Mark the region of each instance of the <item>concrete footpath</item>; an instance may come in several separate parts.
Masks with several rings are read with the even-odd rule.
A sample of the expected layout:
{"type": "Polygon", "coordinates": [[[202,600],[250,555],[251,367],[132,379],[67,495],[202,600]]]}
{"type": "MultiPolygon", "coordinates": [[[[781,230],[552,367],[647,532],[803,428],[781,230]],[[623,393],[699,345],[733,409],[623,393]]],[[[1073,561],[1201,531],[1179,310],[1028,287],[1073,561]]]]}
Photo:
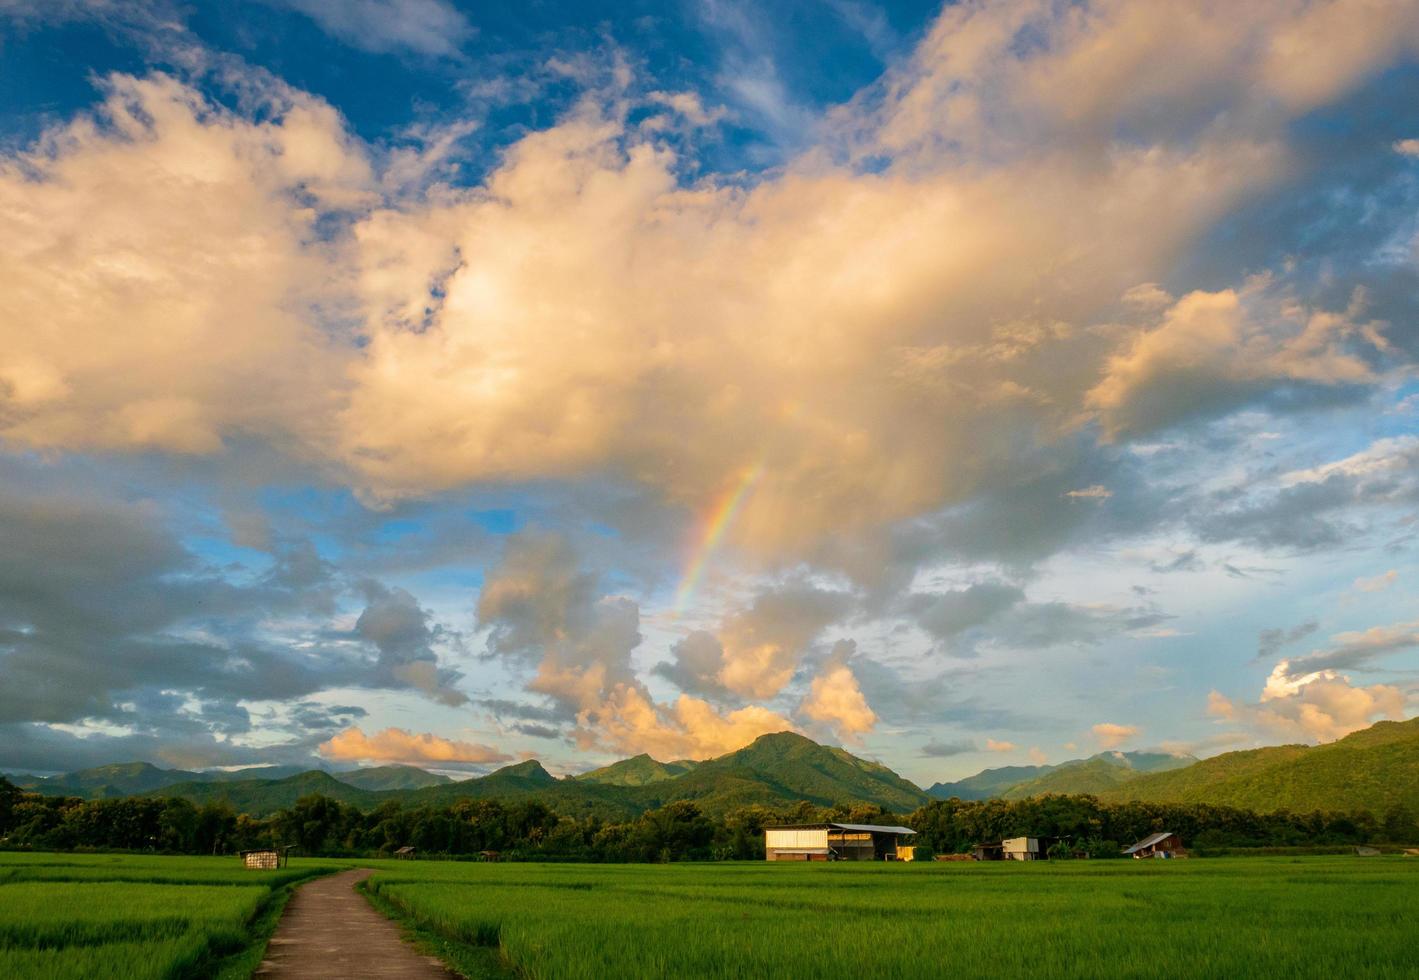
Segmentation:
{"type": "Polygon", "coordinates": [[[457,976],[435,958],[422,955],[401,940],[399,926],[372,908],[353,887],[373,873],[367,869],[357,869],[314,880],[297,888],[286,907],[255,977],[303,980],[310,978],[410,978],[444,980],[457,976]]]}

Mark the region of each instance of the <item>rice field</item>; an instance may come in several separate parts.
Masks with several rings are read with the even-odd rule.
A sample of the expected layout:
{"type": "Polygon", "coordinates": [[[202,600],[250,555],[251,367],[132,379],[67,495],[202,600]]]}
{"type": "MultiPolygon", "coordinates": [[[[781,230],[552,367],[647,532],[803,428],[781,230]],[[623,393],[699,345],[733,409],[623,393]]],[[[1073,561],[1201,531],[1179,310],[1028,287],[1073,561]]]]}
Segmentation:
{"type": "Polygon", "coordinates": [[[479,951],[507,972],[535,978],[703,978],[976,977],[1419,977],[1419,859],[1346,857],[991,864],[683,865],[673,866],[496,865],[419,862],[384,867],[368,884],[383,905],[456,950],[479,951]]]}
{"type": "Polygon", "coordinates": [[[423,942],[469,976],[512,975],[533,978],[826,978],[1009,977],[1419,977],[1419,860],[1394,857],[1243,858],[1162,862],[1095,861],[1016,864],[756,864],[604,865],[298,860],[280,872],[247,872],[232,858],[0,854],[0,978],[100,978],[245,977],[254,967],[286,885],[351,862],[378,868],[368,887],[378,905],[410,925],[423,942]]]}
{"type": "Polygon", "coordinates": [[[284,895],[284,886],[330,869],[324,862],[298,862],[277,872],[252,872],[241,867],[236,858],[186,858],[151,856],[0,853],[0,976],[10,980],[77,978],[165,978],[230,974],[244,977],[259,958],[260,921],[284,895]]]}

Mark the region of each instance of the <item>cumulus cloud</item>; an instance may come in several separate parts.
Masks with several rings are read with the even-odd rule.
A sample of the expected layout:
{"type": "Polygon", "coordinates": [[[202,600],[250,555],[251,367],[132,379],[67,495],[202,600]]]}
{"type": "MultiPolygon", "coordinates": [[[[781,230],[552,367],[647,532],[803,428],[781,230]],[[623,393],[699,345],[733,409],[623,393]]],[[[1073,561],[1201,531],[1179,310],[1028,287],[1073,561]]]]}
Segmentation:
{"type": "Polygon", "coordinates": [[[1006,753],[1015,751],[1018,747],[1015,743],[1008,741],[987,738],[986,743],[986,747],[987,751],[1001,753],[1006,753]]]}
{"type": "Polygon", "coordinates": [[[486,745],[444,738],[428,733],[413,733],[407,730],[391,727],[368,735],[359,727],[351,727],[320,744],[319,753],[332,761],[402,763],[412,764],[433,762],[486,764],[512,761],[512,757],[486,745]]]}
{"type": "Polygon", "coordinates": [[[869,705],[849,664],[854,647],[849,640],[838,644],[832,656],[811,682],[809,693],[797,710],[803,717],[826,726],[840,738],[853,740],[873,730],[879,718],[869,705]]]}
{"type": "Polygon", "coordinates": [[[355,625],[355,633],[375,646],[379,653],[377,668],[388,686],[407,686],[421,691],[441,703],[456,706],[467,702],[469,697],[454,686],[462,675],[452,668],[441,667],[433,646],[445,633],[442,627],[430,622],[430,616],[413,595],[401,588],[390,588],[372,580],[362,584],[367,603],[355,625]]]}
{"type": "Polygon", "coordinates": [[[1372,627],[1363,630],[1342,632],[1333,635],[1329,646],[1279,663],[1273,676],[1291,676],[1332,668],[1371,668],[1377,660],[1394,653],[1419,646],[1419,619],[1372,627]]]}
{"type": "MultiPolygon", "coordinates": [[[[910,59],[831,118],[824,144],[748,186],[683,181],[679,148],[627,123],[635,104],[624,79],[588,95],[555,124],[521,137],[477,187],[422,186],[387,196],[374,158],[325,102],[265,80],[241,79],[249,112],[226,109],[170,77],[111,78],[101,112],[58,128],[0,172],[6,226],[0,316],[15,327],[1,384],[0,433],[16,445],[211,454],[248,435],[336,469],[369,499],[386,501],[484,481],[612,473],[648,485],[669,503],[699,508],[755,462],[765,474],[729,535],[752,551],[808,547],[828,533],[870,527],[969,499],[1012,477],[1022,442],[1073,431],[1087,409],[1114,435],[1166,423],[1212,384],[1370,383],[1374,370],[1352,347],[1376,344],[1374,329],[1348,311],[1252,316],[1247,289],[1189,294],[1115,344],[1096,316],[1121,296],[1146,311],[1178,252],[1236,202],[1285,175],[1285,148],[1271,122],[1342,91],[1400,52],[1402,31],[1372,32],[1374,18],[1338,0],[1345,36],[1366,39],[1340,65],[1331,46],[1316,54],[1326,80],[1305,89],[1263,52],[1312,50],[1314,11],[1279,2],[1237,18],[1200,3],[1165,17],[1100,3],[1082,17],[1030,3],[952,5],[910,59]],[[1146,72],[1162,44],[1187,71],[1146,72]],[[1144,128],[1114,141],[1111,126],[1144,128]],[[1241,108],[1248,127],[1225,124],[1241,108]],[[861,156],[890,162],[863,170],[861,156]]],[[[335,7],[286,0],[343,36],[439,53],[468,33],[465,19],[441,0],[367,0],[335,7]]]]}
{"type": "Polygon", "coordinates": [[[1113,749],[1135,738],[1140,734],[1141,730],[1138,726],[1113,723],[1099,723],[1092,726],[1091,730],[1101,746],[1106,749],[1113,749]]]}
{"type": "Polygon", "coordinates": [[[761,699],[776,696],[790,681],[810,644],[831,624],[843,616],[853,607],[853,598],[844,593],[800,584],[771,587],[757,594],[747,607],[731,612],[713,633],[696,629],[673,648],[674,661],[659,663],[653,670],[689,693],[761,699]]]}
{"type": "Polygon", "coordinates": [[[1107,362],[1104,377],[1086,396],[1086,404],[1098,413],[1107,435],[1149,431],[1189,416],[1200,404],[1212,407],[1254,393],[1263,386],[1285,381],[1325,385],[1366,384],[1375,380],[1374,368],[1354,347],[1385,350],[1381,324],[1361,320],[1362,298],[1358,296],[1344,313],[1311,310],[1268,296],[1269,280],[1258,278],[1240,290],[1189,293],[1164,312],[1158,325],[1138,331],[1107,362]]]}
{"type": "Polygon", "coordinates": [[[548,697],[560,708],[559,716],[573,723],[572,738],[584,749],[597,748],[632,753],[649,752],[663,758],[706,758],[738,748],[762,734],[796,728],[786,717],[756,704],[722,712],[707,701],[684,694],[669,705],[656,703],[632,667],[631,655],[641,642],[638,604],[627,598],[601,595],[597,575],[585,569],[567,540],[557,535],[531,532],[512,537],[501,562],[487,577],[478,602],[479,623],[489,631],[488,652],[534,668],[526,690],[548,697]]]}
{"type": "Polygon", "coordinates": [[[1355,685],[1350,678],[1329,669],[1297,675],[1290,672],[1289,665],[1283,660],[1268,679],[1260,701],[1255,704],[1237,703],[1215,691],[1209,694],[1208,711],[1217,718],[1244,723],[1269,735],[1315,742],[1329,742],[1366,727],[1378,719],[1403,720],[1410,698],[1399,687],[1384,684],[1355,685]]]}

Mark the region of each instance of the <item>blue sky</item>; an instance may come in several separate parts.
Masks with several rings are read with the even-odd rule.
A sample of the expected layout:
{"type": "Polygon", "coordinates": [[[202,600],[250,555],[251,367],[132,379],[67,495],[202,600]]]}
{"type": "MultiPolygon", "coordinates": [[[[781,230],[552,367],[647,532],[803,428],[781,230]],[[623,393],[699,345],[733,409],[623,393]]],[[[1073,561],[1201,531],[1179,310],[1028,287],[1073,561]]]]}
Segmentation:
{"type": "Polygon", "coordinates": [[[54,770],[135,758],[176,766],[407,763],[474,772],[533,755],[561,773],[632,754],[704,758],[788,728],[882,761],[924,784],[994,766],[1155,747],[1202,755],[1280,741],[1328,741],[1419,704],[1414,544],[1419,528],[1418,335],[1419,5],[1272,1],[1229,12],[1204,4],[879,4],[858,0],[462,5],[442,0],[0,3],[0,672],[0,768],[54,770]]]}

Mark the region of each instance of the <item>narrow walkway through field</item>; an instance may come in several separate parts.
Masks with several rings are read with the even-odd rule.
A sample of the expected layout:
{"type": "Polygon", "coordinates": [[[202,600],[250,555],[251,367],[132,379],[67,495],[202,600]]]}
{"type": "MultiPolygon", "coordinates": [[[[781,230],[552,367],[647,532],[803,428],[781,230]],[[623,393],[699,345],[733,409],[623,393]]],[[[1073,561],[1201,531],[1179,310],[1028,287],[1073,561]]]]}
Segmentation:
{"type": "Polygon", "coordinates": [[[288,904],[255,977],[303,980],[310,978],[395,978],[399,980],[447,980],[456,976],[435,958],[421,955],[401,940],[399,926],[373,909],[355,889],[356,884],[373,874],[367,869],[357,869],[314,880],[298,888],[288,904]]]}

